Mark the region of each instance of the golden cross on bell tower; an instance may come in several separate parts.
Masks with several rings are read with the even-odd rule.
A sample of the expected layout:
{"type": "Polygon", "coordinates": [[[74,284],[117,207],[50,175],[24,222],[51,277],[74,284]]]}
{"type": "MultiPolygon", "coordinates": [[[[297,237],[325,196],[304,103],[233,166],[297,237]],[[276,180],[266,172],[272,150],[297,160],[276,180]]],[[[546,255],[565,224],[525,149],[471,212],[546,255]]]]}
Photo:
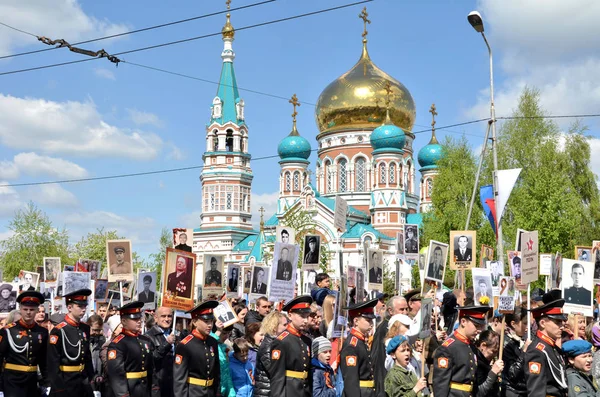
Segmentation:
{"type": "Polygon", "coordinates": [[[230,8],[231,0],[226,0],[226,4],[228,11],[230,8]]]}
{"type": "Polygon", "coordinates": [[[367,24],[369,24],[372,22],[368,19],[368,15],[367,11],[366,6],[365,6],[359,15],[359,18],[363,20],[364,24],[364,30],[362,34],[364,44],[365,43],[367,42],[367,37],[368,33],[367,28],[367,24]]]}
{"type": "Polygon", "coordinates": [[[432,136],[430,144],[431,143],[438,143],[435,133],[435,123],[436,125],[435,116],[437,116],[438,115],[435,104],[432,104],[430,109],[429,111],[432,115],[432,124],[431,122],[432,130],[432,136]]]}

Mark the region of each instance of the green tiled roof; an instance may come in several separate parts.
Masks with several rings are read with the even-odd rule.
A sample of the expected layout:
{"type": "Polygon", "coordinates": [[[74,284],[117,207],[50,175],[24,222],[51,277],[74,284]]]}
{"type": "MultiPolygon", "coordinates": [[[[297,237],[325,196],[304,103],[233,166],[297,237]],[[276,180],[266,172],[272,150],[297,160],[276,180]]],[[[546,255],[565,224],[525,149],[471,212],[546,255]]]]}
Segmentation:
{"type": "Polygon", "coordinates": [[[357,223],[344,233],[341,237],[344,238],[360,238],[366,233],[372,233],[376,238],[387,239],[391,239],[388,236],[376,230],[371,224],[357,223]]]}

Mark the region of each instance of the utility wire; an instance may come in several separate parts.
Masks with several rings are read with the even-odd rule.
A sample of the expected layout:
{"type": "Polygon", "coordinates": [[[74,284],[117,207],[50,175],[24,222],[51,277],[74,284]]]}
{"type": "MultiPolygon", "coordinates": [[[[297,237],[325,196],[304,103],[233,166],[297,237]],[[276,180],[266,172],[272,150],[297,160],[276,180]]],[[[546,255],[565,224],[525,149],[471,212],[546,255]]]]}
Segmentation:
{"type": "MultiPolygon", "coordinates": [[[[357,2],[330,8],[297,15],[246,26],[234,29],[240,31],[255,28],[287,21],[320,14],[374,1],[375,0],[362,0],[357,2]]],[[[154,49],[163,47],[197,40],[220,35],[223,33],[219,32],[189,38],[140,48],[112,54],[110,55],[115,57],[121,55],[154,49]]],[[[0,76],[20,73],[44,69],[84,62],[95,60],[101,58],[89,58],[80,60],[66,62],[29,68],[10,71],[0,73],[0,76]]]]}
{"type": "MultiPolygon", "coordinates": [[[[78,42],[72,44],[73,46],[83,44],[109,39],[142,32],[165,27],[210,17],[226,13],[240,10],[262,5],[277,1],[275,0],[266,0],[261,2],[251,4],[226,10],[211,13],[184,19],[161,24],[147,27],[125,32],[78,42]]],[[[8,55],[0,56],[0,59],[4,59],[43,52],[54,50],[62,47],[53,47],[51,48],[47,48],[8,55]]],[[[0,24],[6,27],[31,36],[35,37],[39,40],[41,36],[13,27],[4,23],[0,22],[0,24]]]]}

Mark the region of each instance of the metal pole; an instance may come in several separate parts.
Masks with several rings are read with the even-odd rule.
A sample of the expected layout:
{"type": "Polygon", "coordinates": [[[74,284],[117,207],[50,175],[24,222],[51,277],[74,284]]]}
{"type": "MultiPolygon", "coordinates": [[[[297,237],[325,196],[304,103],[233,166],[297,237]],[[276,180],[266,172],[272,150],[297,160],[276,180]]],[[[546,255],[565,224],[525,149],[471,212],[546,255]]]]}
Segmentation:
{"type": "Polygon", "coordinates": [[[482,166],[486,150],[489,137],[490,125],[492,124],[488,121],[483,147],[481,153],[477,171],[473,189],[470,203],[469,207],[465,226],[464,230],[469,230],[469,226],[475,199],[477,192],[477,188],[479,184],[479,180],[482,166]]]}
{"type": "MultiPolygon", "coordinates": [[[[493,57],[491,48],[483,32],[482,31],[482,36],[485,42],[489,52],[490,74],[490,114],[491,120],[490,120],[492,132],[492,147],[494,171],[493,178],[493,185],[494,197],[497,203],[498,197],[498,184],[497,173],[498,169],[497,146],[496,121],[494,99],[493,67],[493,57]]],[[[501,218],[502,214],[497,214],[498,221],[497,230],[497,257],[500,262],[504,263],[503,253],[503,238],[501,222],[501,218]]]]}

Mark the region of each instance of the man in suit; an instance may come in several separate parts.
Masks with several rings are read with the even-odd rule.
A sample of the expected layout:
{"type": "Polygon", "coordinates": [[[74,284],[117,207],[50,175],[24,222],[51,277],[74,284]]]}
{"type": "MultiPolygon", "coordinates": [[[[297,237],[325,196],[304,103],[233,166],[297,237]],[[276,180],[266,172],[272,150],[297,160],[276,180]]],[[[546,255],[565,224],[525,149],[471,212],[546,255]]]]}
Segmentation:
{"type": "Polygon", "coordinates": [[[277,269],[276,280],[282,280],[287,281],[291,280],[292,276],[293,267],[290,261],[288,260],[289,252],[288,248],[284,247],[280,253],[280,259],[278,260],[277,269]]]}
{"type": "Polygon", "coordinates": [[[371,257],[369,275],[369,283],[380,284],[383,282],[382,277],[382,270],[379,255],[379,253],[375,251],[376,252],[372,252],[371,257]]]}
{"type": "Polygon", "coordinates": [[[502,277],[502,272],[501,274],[499,264],[497,261],[493,261],[491,262],[490,262],[492,286],[495,287],[499,286],[500,277],[502,277]]]}
{"type": "Polygon", "coordinates": [[[192,247],[186,244],[187,242],[187,236],[185,232],[181,232],[178,237],[179,237],[179,243],[175,248],[175,249],[184,251],[188,252],[192,252],[192,247]]]}
{"type": "Polygon", "coordinates": [[[441,247],[437,246],[433,251],[433,262],[429,263],[427,278],[438,280],[441,280],[443,275],[443,253],[441,247]]]}
{"type": "Polygon", "coordinates": [[[265,294],[266,294],[267,286],[264,280],[265,271],[261,268],[257,268],[255,275],[255,279],[252,288],[252,293],[265,294]]]}
{"type": "Polygon", "coordinates": [[[143,279],[144,289],[143,291],[138,294],[138,301],[146,303],[153,303],[155,300],[155,292],[150,291],[150,287],[152,282],[152,276],[148,275],[145,275],[143,279]]]}
{"type": "Polygon", "coordinates": [[[472,255],[472,249],[467,247],[468,243],[468,237],[464,235],[458,236],[458,248],[454,250],[454,262],[471,262],[473,258],[472,255]]]}
{"type": "Polygon", "coordinates": [[[305,246],[305,252],[304,263],[307,264],[318,264],[319,262],[319,257],[317,247],[317,239],[315,236],[310,236],[307,240],[309,249],[307,251],[305,246]]]}
{"type": "Polygon", "coordinates": [[[238,289],[238,269],[239,268],[235,267],[231,269],[231,276],[228,281],[228,286],[229,292],[236,292],[238,289]]]}
{"type": "Polygon", "coordinates": [[[488,287],[486,282],[483,278],[478,281],[478,287],[479,287],[478,291],[475,296],[475,301],[477,305],[479,303],[481,298],[485,296],[486,297],[491,298],[488,293],[488,287]]]}
{"type": "Polygon", "coordinates": [[[126,251],[124,246],[116,246],[113,250],[115,254],[116,263],[113,263],[110,267],[110,273],[114,275],[127,274],[131,273],[132,270],[130,262],[125,261],[125,251],[126,251]]]}
{"type": "Polygon", "coordinates": [[[211,269],[205,273],[205,280],[204,284],[210,286],[222,286],[222,277],[221,272],[217,270],[218,263],[216,257],[211,257],[210,264],[211,269]]]}
{"type": "Polygon", "coordinates": [[[591,305],[591,301],[592,297],[591,291],[583,287],[583,281],[585,277],[585,273],[583,265],[579,263],[575,263],[572,267],[571,276],[573,285],[565,290],[565,298],[566,303],[582,305],[591,305]]]}
{"type": "Polygon", "coordinates": [[[191,275],[187,271],[187,265],[186,258],[178,255],[176,261],[176,270],[168,275],[167,286],[167,290],[180,297],[190,298],[192,293],[192,279],[191,275]]]}

